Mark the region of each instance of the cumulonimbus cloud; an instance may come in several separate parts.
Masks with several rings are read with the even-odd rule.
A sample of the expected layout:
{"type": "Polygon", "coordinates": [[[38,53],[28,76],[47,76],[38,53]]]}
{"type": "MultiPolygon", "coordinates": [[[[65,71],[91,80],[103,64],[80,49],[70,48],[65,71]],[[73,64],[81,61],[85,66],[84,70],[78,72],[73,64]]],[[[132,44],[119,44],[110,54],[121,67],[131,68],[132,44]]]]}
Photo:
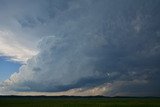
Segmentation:
{"type": "Polygon", "coordinates": [[[102,92],[105,95],[133,95],[133,93],[142,92],[143,86],[145,88],[143,95],[147,95],[147,90],[151,90],[153,92],[148,95],[159,95],[159,87],[157,84],[159,73],[159,52],[160,54],[159,30],[158,23],[159,15],[153,15],[153,11],[158,11],[159,9],[156,4],[160,2],[143,1],[139,2],[123,0],[121,1],[111,1],[107,0],[95,1],[97,0],[59,2],[55,0],[56,6],[54,3],[50,3],[54,8],[49,5],[51,11],[46,10],[47,15],[45,17],[40,15],[38,18],[31,15],[30,18],[24,18],[18,23],[25,29],[29,27],[40,32],[32,34],[44,34],[44,31],[47,32],[46,35],[42,36],[38,46],[39,53],[28,60],[26,64],[21,67],[18,72],[14,73],[10,78],[1,84],[4,89],[19,92],[56,92],[77,89],[96,89],[105,88],[102,92]],[[35,26],[30,26],[30,22],[31,18],[35,26]],[[106,87],[101,84],[110,83],[106,87]],[[21,23],[25,20],[25,24],[21,23]],[[108,88],[111,89],[108,93],[108,88]],[[41,19],[41,22],[37,21],[41,19]],[[103,92],[107,90],[107,93],[103,92]]]}

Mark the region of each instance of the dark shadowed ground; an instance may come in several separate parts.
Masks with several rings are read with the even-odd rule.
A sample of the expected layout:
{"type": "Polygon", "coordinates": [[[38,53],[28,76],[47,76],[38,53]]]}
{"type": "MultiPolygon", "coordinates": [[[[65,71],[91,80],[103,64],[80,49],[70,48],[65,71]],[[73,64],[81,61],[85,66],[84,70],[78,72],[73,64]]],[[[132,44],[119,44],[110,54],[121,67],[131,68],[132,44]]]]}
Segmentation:
{"type": "Polygon", "coordinates": [[[160,107],[160,98],[146,97],[140,98],[132,97],[116,97],[112,98],[108,97],[100,97],[102,96],[94,97],[68,97],[64,96],[58,97],[43,97],[45,96],[32,97],[28,96],[28,97],[7,96],[1,96],[0,99],[0,107],[160,107]]]}

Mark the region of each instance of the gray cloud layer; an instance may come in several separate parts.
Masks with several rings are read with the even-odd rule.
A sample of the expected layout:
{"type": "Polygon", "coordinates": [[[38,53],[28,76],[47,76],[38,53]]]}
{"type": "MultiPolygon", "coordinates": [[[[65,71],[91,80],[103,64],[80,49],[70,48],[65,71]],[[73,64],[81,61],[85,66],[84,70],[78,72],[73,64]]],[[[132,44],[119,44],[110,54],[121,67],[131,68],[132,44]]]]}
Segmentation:
{"type": "MultiPolygon", "coordinates": [[[[35,1],[22,1],[14,4],[5,2],[9,8],[17,9],[18,12],[7,11],[11,13],[16,17],[10,17],[15,20],[21,31],[25,33],[24,38],[28,35],[32,38],[34,35],[35,40],[39,42],[38,48],[39,52],[36,56],[27,61],[27,64],[22,66],[18,72],[13,74],[10,78],[3,83],[2,86],[10,90],[19,91],[51,92],[60,91],[77,88],[89,88],[96,87],[105,83],[111,83],[112,87],[111,91],[102,94],[107,95],[141,95],[145,96],[150,95],[160,95],[160,87],[158,83],[160,75],[159,71],[160,69],[159,65],[160,61],[160,32],[159,17],[160,19],[159,9],[160,1],[156,0],[155,1],[149,0],[148,1],[142,0],[117,0],[113,1],[109,0],[84,0],[86,1],[78,0],[79,1],[71,0],[55,0],[51,1],[43,1],[39,2],[35,1]]],[[[14,31],[15,28],[10,27],[9,29],[14,31]]],[[[17,26],[14,23],[13,26],[17,26]]]]}

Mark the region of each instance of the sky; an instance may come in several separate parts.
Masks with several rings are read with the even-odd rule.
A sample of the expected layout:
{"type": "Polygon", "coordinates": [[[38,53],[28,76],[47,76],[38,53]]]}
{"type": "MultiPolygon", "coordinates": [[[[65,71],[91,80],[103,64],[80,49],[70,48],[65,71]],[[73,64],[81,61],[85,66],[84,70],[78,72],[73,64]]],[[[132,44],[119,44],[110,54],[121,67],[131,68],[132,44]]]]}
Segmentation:
{"type": "Polygon", "coordinates": [[[21,64],[16,62],[12,62],[6,59],[8,58],[4,57],[0,57],[0,81],[4,81],[5,79],[9,78],[10,75],[18,70],[21,65],[21,64]]]}
{"type": "Polygon", "coordinates": [[[160,0],[87,0],[9,0],[0,0],[0,95],[45,95],[50,96],[67,95],[90,96],[94,95],[113,96],[160,96],[160,87],[159,83],[160,79],[160,17],[160,0]]]}

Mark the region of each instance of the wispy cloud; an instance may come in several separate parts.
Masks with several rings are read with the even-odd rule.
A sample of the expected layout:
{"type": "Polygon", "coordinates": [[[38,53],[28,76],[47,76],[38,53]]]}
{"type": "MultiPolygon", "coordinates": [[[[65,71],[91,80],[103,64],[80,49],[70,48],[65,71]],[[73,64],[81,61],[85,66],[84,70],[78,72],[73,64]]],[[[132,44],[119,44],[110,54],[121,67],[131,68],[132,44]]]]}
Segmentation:
{"type": "Polygon", "coordinates": [[[37,54],[36,50],[31,49],[25,46],[21,43],[18,43],[17,39],[19,38],[14,38],[17,36],[14,36],[14,33],[4,30],[6,31],[0,31],[0,54],[1,56],[5,56],[9,57],[8,60],[21,62],[22,63],[27,63],[25,62],[33,56],[37,54]]]}

